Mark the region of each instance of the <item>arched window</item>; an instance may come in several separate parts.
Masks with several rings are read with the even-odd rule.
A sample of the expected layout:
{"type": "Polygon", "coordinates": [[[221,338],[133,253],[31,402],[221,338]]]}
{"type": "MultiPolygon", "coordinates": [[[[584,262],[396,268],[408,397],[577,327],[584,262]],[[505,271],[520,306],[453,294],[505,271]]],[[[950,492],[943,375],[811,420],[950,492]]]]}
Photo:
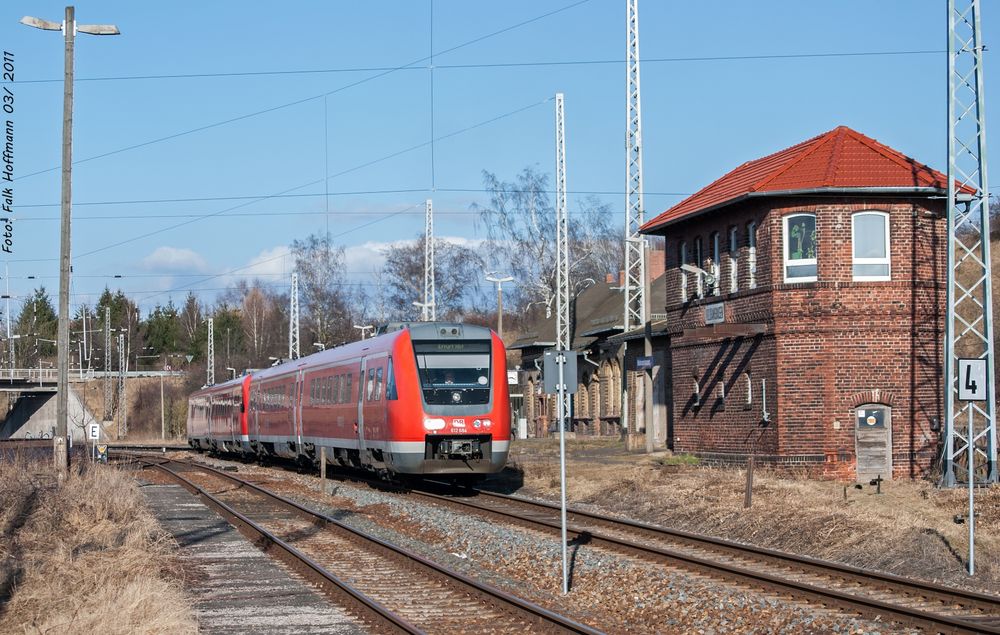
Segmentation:
{"type": "Polygon", "coordinates": [[[751,221],[747,226],[748,262],[748,287],[753,290],[757,285],[757,225],[755,221],[751,221]]]}
{"type": "Polygon", "coordinates": [[[887,213],[874,211],[858,212],[852,216],[853,280],[866,281],[890,280],[889,217],[887,213]]]}
{"type": "Polygon", "coordinates": [[[744,405],[745,409],[751,409],[753,402],[753,388],[751,374],[747,371],[744,375],[744,382],[746,391],[746,395],[744,405]]]}
{"type": "Polygon", "coordinates": [[[817,245],[816,218],[814,214],[806,213],[800,213],[784,217],[784,256],[785,282],[806,282],[817,281],[817,245]]]}

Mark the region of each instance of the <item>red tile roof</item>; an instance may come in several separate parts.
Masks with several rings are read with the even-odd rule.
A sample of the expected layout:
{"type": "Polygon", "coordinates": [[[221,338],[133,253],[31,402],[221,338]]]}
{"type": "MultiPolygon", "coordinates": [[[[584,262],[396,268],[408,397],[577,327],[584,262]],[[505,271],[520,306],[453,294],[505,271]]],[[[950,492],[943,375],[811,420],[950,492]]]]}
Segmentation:
{"type": "MultiPolygon", "coordinates": [[[[946,176],[873,139],[843,125],[828,132],[771,155],[745,163],[643,225],[642,231],[647,232],[684,218],[731,203],[749,196],[822,189],[879,188],[927,188],[942,191],[946,188],[946,176]]],[[[963,187],[970,194],[974,190],[963,187]]]]}

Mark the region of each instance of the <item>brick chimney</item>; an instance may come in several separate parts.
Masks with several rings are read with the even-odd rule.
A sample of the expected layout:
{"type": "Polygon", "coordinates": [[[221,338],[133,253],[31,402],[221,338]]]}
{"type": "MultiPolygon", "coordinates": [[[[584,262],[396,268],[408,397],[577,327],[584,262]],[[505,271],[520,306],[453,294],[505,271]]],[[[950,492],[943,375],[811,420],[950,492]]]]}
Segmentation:
{"type": "Polygon", "coordinates": [[[647,261],[648,275],[650,280],[655,280],[664,274],[666,263],[666,251],[662,249],[651,249],[648,253],[648,263],[647,261]]]}

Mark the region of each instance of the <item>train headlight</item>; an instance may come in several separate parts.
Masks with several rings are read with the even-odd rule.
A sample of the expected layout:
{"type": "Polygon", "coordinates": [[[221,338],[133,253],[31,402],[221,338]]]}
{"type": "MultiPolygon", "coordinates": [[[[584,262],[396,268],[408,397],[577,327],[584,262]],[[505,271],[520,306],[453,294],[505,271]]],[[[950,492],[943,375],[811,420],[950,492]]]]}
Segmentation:
{"type": "Polygon", "coordinates": [[[482,421],[479,419],[475,419],[473,422],[473,426],[476,428],[480,428],[482,425],[482,421]]]}
{"type": "Polygon", "coordinates": [[[460,391],[456,391],[452,393],[451,397],[453,402],[456,403],[460,403],[462,399],[462,395],[460,391]]]}
{"type": "Polygon", "coordinates": [[[445,426],[445,420],[441,418],[425,418],[423,423],[426,430],[431,431],[442,430],[445,426]]]}
{"type": "Polygon", "coordinates": [[[486,427],[491,427],[492,423],[490,419],[483,419],[482,422],[483,426],[486,427]]]}

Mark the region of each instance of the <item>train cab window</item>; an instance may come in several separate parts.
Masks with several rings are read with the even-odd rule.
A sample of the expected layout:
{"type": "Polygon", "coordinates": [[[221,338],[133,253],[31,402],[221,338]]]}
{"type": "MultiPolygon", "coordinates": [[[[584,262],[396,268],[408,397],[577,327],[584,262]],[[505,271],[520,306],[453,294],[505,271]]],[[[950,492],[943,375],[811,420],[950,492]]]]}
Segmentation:
{"type": "Polygon", "coordinates": [[[383,388],[383,368],[380,367],[376,369],[376,377],[375,400],[377,401],[381,400],[383,388]]]}
{"type": "Polygon", "coordinates": [[[427,404],[456,405],[481,404],[489,403],[491,394],[490,341],[449,341],[445,342],[414,342],[414,349],[424,400],[427,404]]]}
{"type": "Polygon", "coordinates": [[[374,368],[368,370],[367,384],[365,391],[367,401],[372,401],[373,396],[374,392],[374,368]]]}

